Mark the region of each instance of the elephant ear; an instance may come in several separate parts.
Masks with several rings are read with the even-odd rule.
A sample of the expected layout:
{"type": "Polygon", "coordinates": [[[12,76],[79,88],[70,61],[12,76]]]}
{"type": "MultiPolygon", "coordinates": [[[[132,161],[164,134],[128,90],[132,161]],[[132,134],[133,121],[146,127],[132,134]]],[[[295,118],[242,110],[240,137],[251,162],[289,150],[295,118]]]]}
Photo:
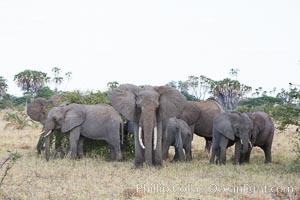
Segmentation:
{"type": "Polygon", "coordinates": [[[49,105],[50,105],[54,106],[58,101],[59,100],[59,96],[57,95],[53,95],[49,100],[49,105]]]}
{"type": "Polygon", "coordinates": [[[113,107],[127,119],[133,121],[134,121],[136,112],[136,98],[137,94],[141,89],[140,87],[130,84],[123,84],[118,87],[111,92],[111,102],[113,107]]]}
{"type": "Polygon", "coordinates": [[[27,113],[30,118],[35,121],[38,121],[42,123],[46,120],[46,115],[45,111],[46,111],[47,100],[44,98],[35,98],[29,105],[28,103],[27,109],[27,113]]]}
{"type": "Polygon", "coordinates": [[[254,118],[253,122],[254,124],[254,128],[257,132],[258,133],[262,131],[265,127],[266,123],[265,118],[260,115],[260,114],[255,113],[253,114],[254,118]]]}
{"type": "Polygon", "coordinates": [[[197,106],[191,101],[187,101],[184,108],[179,117],[179,118],[183,120],[190,126],[196,123],[200,117],[201,115],[201,111],[198,106],[197,106]]]}
{"type": "Polygon", "coordinates": [[[227,117],[227,114],[223,113],[225,114],[221,114],[215,118],[213,124],[214,128],[220,132],[227,138],[231,140],[235,140],[235,136],[232,127],[231,121],[228,115],[227,117]]]}
{"type": "Polygon", "coordinates": [[[154,87],[154,88],[160,95],[159,104],[160,102],[159,113],[160,117],[163,119],[168,119],[172,117],[176,117],[179,116],[185,106],[186,102],[187,102],[185,96],[178,91],[177,89],[167,86],[161,86],[157,87],[154,87]]]}
{"type": "Polygon", "coordinates": [[[61,129],[61,131],[65,133],[70,131],[78,126],[79,126],[85,121],[86,117],[86,113],[83,108],[84,107],[78,106],[74,107],[72,106],[68,106],[68,108],[60,108],[64,110],[65,110],[65,114],[61,129]]]}

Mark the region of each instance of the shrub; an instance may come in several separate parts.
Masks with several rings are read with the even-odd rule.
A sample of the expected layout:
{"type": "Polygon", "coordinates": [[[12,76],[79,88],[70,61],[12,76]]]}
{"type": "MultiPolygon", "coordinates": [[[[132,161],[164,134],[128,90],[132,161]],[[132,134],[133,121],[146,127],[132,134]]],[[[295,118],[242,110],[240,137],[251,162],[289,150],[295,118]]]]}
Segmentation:
{"type": "Polygon", "coordinates": [[[27,115],[24,110],[15,110],[11,111],[7,111],[4,116],[3,119],[9,122],[5,125],[4,129],[6,129],[9,127],[11,127],[15,129],[23,129],[26,127],[30,127],[37,128],[38,126],[38,124],[31,120],[27,115]]]}

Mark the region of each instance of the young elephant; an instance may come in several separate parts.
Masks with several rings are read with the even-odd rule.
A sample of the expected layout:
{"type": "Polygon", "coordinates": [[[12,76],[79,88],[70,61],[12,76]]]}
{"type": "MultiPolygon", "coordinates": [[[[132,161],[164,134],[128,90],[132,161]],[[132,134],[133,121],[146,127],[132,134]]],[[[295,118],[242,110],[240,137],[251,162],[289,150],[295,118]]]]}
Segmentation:
{"type": "Polygon", "coordinates": [[[249,141],[249,136],[250,132],[253,128],[253,124],[252,120],[248,116],[248,115],[244,113],[232,112],[228,112],[226,113],[222,113],[215,117],[213,124],[213,137],[211,154],[210,163],[215,163],[226,164],[226,148],[236,143],[235,148],[234,163],[237,164],[239,163],[241,153],[245,153],[248,151],[249,141]]]}
{"type": "MultiPolygon", "coordinates": [[[[263,149],[265,156],[265,163],[270,163],[272,160],[271,155],[271,151],[275,127],[274,129],[274,124],[270,116],[266,113],[261,111],[256,111],[258,112],[249,113],[248,115],[253,122],[253,129],[251,133],[250,140],[253,146],[257,146],[263,149]]],[[[241,162],[249,162],[252,146],[247,152],[245,155],[244,153],[241,159],[241,162]]]]}
{"type": "Polygon", "coordinates": [[[77,155],[82,156],[83,154],[82,141],[83,137],[84,137],[96,140],[105,140],[110,144],[111,148],[111,160],[121,160],[122,158],[121,150],[120,145],[120,132],[122,135],[123,129],[122,121],[120,116],[115,110],[112,106],[104,104],[91,105],[77,104],[73,103],[66,106],[59,107],[55,107],[50,110],[47,117],[44,130],[45,135],[46,153],[46,159],[49,160],[50,148],[50,135],[53,130],[59,129],[63,133],[69,133],[69,137],[71,153],[71,158],[76,158],[77,155]]]}
{"type": "Polygon", "coordinates": [[[187,161],[191,161],[192,157],[191,147],[192,137],[192,133],[191,129],[186,122],[182,120],[175,117],[169,119],[166,131],[166,139],[163,145],[163,158],[167,160],[168,152],[169,148],[171,145],[175,147],[175,152],[174,161],[182,161],[186,160],[187,161]],[[185,160],[184,155],[183,148],[185,151],[185,155],[186,159],[185,160]]]}

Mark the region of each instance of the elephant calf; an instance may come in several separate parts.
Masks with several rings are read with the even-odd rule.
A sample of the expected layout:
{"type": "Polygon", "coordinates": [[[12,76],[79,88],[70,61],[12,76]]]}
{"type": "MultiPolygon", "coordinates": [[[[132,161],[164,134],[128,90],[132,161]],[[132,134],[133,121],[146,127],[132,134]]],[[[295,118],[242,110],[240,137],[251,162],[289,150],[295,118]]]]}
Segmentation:
{"type": "Polygon", "coordinates": [[[73,103],[66,106],[59,107],[55,107],[50,110],[48,114],[44,129],[46,149],[46,159],[49,160],[50,148],[50,135],[52,131],[59,129],[63,133],[69,133],[69,137],[71,153],[71,158],[76,158],[77,155],[82,156],[83,154],[82,141],[84,137],[96,140],[103,140],[107,141],[110,145],[111,149],[111,160],[121,160],[122,158],[121,150],[120,145],[120,135],[123,131],[123,126],[122,121],[120,116],[117,112],[112,106],[104,104],[91,105],[77,104],[73,103]]]}
{"type": "Polygon", "coordinates": [[[186,160],[189,161],[192,159],[191,145],[192,141],[192,133],[191,129],[186,122],[182,120],[175,117],[169,119],[166,131],[166,140],[163,145],[163,158],[167,160],[168,152],[169,148],[171,145],[175,147],[175,152],[174,161],[185,161],[184,157],[183,148],[185,151],[186,160]]]}
{"type": "Polygon", "coordinates": [[[253,124],[252,120],[248,116],[248,115],[244,113],[232,112],[228,112],[226,113],[222,113],[215,117],[213,121],[213,136],[210,163],[214,163],[225,164],[226,162],[226,148],[236,143],[235,148],[234,163],[237,164],[240,162],[241,153],[247,153],[249,146],[249,137],[250,133],[253,128],[253,124]]]}
{"type": "MultiPolygon", "coordinates": [[[[256,111],[258,112],[249,113],[248,115],[253,122],[253,129],[251,133],[250,134],[250,140],[253,146],[257,146],[263,149],[265,156],[265,163],[269,163],[272,161],[271,152],[272,145],[274,134],[274,124],[270,116],[266,113],[261,111],[256,111]]],[[[248,152],[242,156],[241,161],[242,162],[249,162],[252,148],[249,148],[248,152]]]]}

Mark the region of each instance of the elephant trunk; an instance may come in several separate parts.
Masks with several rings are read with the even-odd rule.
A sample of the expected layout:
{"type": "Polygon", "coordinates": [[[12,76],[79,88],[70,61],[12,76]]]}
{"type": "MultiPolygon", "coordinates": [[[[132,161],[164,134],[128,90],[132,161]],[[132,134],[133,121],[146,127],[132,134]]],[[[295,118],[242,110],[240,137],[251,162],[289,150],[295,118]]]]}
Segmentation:
{"type": "Polygon", "coordinates": [[[50,153],[50,136],[49,134],[46,138],[45,136],[45,148],[46,160],[49,161],[50,153]]]}
{"type": "Polygon", "coordinates": [[[45,125],[44,131],[43,132],[45,139],[45,148],[46,160],[49,161],[50,153],[50,142],[51,134],[55,126],[55,125],[54,121],[50,120],[48,120],[45,125]]]}
{"type": "Polygon", "coordinates": [[[242,150],[241,148],[241,153],[245,154],[246,153],[247,153],[249,146],[249,141],[248,137],[243,136],[242,138],[241,136],[241,146],[242,150]]]}
{"type": "MultiPolygon", "coordinates": [[[[145,117],[144,119],[143,117],[143,127],[144,135],[145,153],[145,160],[148,165],[152,165],[153,163],[153,150],[155,150],[157,143],[158,142],[154,140],[157,140],[157,128],[155,123],[156,121],[156,117],[150,116],[145,117]]],[[[141,141],[140,142],[142,149],[143,147],[141,141]]]]}

